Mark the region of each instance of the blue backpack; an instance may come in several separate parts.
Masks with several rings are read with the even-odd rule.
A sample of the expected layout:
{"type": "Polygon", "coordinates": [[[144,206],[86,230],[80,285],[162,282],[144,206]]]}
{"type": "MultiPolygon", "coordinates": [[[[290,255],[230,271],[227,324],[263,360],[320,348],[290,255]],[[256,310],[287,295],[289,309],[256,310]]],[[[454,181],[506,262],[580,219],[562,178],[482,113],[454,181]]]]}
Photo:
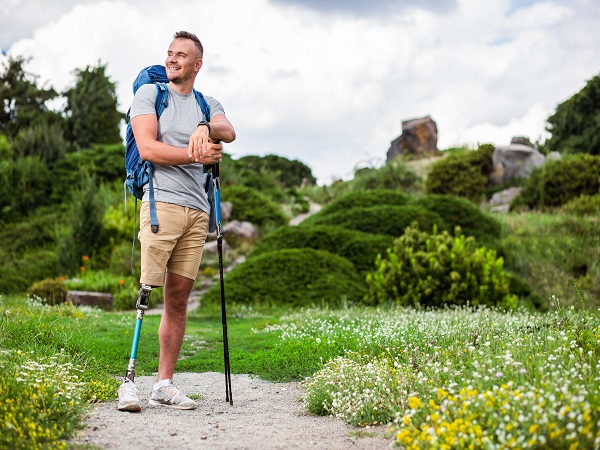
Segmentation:
{"type": "MultiPolygon", "coordinates": [[[[149,193],[151,228],[153,233],[158,233],[158,221],[154,196],[153,181],[153,167],[151,163],[141,159],[132,129],[128,111],[127,115],[126,146],[125,158],[126,178],[124,184],[136,199],[136,211],[137,209],[137,199],[143,199],[144,185],[149,184],[149,193]]],[[[157,88],[156,112],[157,120],[168,106],[168,89],[166,85],[169,81],[167,77],[165,67],[161,65],[154,65],[142,69],[133,83],[134,96],[140,86],[152,83],[157,88]]],[[[210,121],[210,107],[200,92],[193,89],[200,108],[206,119],[210,121]]]]}

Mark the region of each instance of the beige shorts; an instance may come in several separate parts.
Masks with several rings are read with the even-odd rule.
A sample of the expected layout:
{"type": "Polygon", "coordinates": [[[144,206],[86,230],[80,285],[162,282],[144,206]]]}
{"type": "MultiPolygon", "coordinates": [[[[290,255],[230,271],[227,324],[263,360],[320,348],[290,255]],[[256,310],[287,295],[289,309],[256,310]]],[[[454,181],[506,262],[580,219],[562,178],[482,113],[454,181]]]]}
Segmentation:
{"type": "Polygon", "coordinates": [[[197,275],[208,231],[209,215],[203,211],[168,203],[156,202],[156,206],[159,225],[158,233],[152,233],[150,226],[149,203],[143,201],[140,212],[140,230],[138,235],[141,245],[141,273],[140,282],[152,286],[164,286],[165,272],[173,273],[195,280],[197,275]]]}

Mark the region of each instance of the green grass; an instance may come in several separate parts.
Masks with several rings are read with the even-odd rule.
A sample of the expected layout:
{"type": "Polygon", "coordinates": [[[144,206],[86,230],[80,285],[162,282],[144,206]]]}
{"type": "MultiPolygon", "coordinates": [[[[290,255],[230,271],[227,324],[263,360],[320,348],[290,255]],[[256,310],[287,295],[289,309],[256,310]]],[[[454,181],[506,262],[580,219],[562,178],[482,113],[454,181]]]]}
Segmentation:
{"type": "MultiPolygon", "coordinates": [[[[454,309],[423,311],[387,307],[373,308],[362,307],[295,309],[229,305],[228,330],[232,373],[248,373],[272,381],[304,380],[306,408],[316,414],[330,414],[355,425],[387,424],[394,433],[398,444],[408,448],[440,448],[451,442],[483,448],[507,448],[514,438],[521,448],[568,447],[576,442],[585,449],[600,445],[600,312],[587,310],[556,310],[545,315],[522,310],[505,313],[490,309],[454,309]]],[[[127,367],[135,319],[134,312],[109,312],[66,305],[49,307],[22,297],[0,297],[0,386],[3,401],[0,405],[0,422],[12,424],[0,430],[0,444],[10,448],[63,448],[80,425],[90,401],[114,401],[118,384],[127,367]],[[64,401],[55,393],[69,391],[72,397],[64,401]]],[[[177,371],[223,371],[222,327],[219,305],[205,306],[190,315],[177,371]]],[[[157,370],[159,316],[146,315],[142,327],[136,375],[151,375],[157,370]]]]}
{"type": "Polygon", "coordinates": [[[506,260],[505,267],[525,279],[542,299],[548,299],[553,295],[560,298],[563,305],[579,307],[581,303],[578,291],[585,300],[583,306],[592,309],[600,308],[600,217],[580,217],[564,214],[525,213],[527,214],[504,214],[496,216],[503,224],[503,233],[502,245],[506,260]]]}

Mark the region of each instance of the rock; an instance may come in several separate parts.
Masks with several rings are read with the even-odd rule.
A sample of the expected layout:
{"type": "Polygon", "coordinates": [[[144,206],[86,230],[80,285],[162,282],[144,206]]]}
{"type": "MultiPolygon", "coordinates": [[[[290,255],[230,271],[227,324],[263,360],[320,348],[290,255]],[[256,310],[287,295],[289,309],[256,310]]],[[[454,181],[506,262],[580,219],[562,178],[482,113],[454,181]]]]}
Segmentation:
{"type": "Polygon", "coordinates": [[[83,305],[96,306],[108,310],[112,309],[112,306],[114,298],[112,294],[100,292],[80,291],[67,291],[66,298],[66,302],[71,303],[77,306],[83,305]]]}
{"type": "MultiPolygon", "coordinates": [[[[203,254],[218,254],[218,243],[216,239],[214,240],[205,242],[205,244],[203,250],[203,254]]],[[[224,253],[228,252],[229,248],[229,247],[228,243],[224,240],[222,240],[222,250],[224,253]]]]}
{"type": "Polygon", "coordinates": [[[420,159],[432,156],[438,153],[437,144],[438,135],[436,123],[432,120],[430,116],[402,121],[402,134],[392,142],[387,154],[387,162],[401,155],[411,155],[416,159],[420,159]]]}
{"type": "Polygon", "coordinates": [[[493,163],[493,171],[490,177],[490,182],[494,185],[503,185],[516,178],[528,178],[533,169],[544,164],[545,158],[537,149],[531,146],[522,144],[511,143],[509,146],[495,148],[492,159],[493,163]]]}
{"type": "Polygon", "coordinates": [[[512,187],[499,192],[495,193],[492,197],[488,202],[490,212],[508,212],[510,208],[510,204],[515,197],[521,192],[522,188],[520,187],[512,187]]]}
{"type": "Polygon", "coordinates": [[[552,151],[546,156],[546,160],[550,161],[551,160],[559,160],[561,159],[561,155],[560,153],[556,151],[552,151]]]}
{"type": "Polygon", "coordinates": [[[251,222],[234,220],[226,224],[223,228],[223,235],[227,237],[233,235],[244,238],[256,239],[258,236],[258,231],[254,225],[251,222]]]}
{"type": "Polygon", "coordinates": [[[535,148],[535,147],[531,142],[529,138],[524,136],[516,136],[511,139],[511,145],[515,144],[529,146],[527,147],[535,148]]]}
{"type": "Polygon", "coordinates": [[[233,210],[233,206],[232,202],[221,202],[221,216],[222,222],[227,222],[231,216],[232,210],[233,210]]]}

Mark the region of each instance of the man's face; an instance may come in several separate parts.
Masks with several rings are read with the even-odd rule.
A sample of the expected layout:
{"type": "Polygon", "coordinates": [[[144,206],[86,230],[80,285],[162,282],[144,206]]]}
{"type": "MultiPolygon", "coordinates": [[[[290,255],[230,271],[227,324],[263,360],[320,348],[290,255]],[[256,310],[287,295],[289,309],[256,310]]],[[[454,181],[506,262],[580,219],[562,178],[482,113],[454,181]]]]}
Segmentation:
{"type": "Polygon", "coordinates": [[[200,69],[202,62],[199,52],[194,42],[189,39],[178,38],[173,40],[169,48],[165,64],[167,71],[167,76],[170,81],[176,84],[184,83],[190,79],[194,78],[200,69]]]}

